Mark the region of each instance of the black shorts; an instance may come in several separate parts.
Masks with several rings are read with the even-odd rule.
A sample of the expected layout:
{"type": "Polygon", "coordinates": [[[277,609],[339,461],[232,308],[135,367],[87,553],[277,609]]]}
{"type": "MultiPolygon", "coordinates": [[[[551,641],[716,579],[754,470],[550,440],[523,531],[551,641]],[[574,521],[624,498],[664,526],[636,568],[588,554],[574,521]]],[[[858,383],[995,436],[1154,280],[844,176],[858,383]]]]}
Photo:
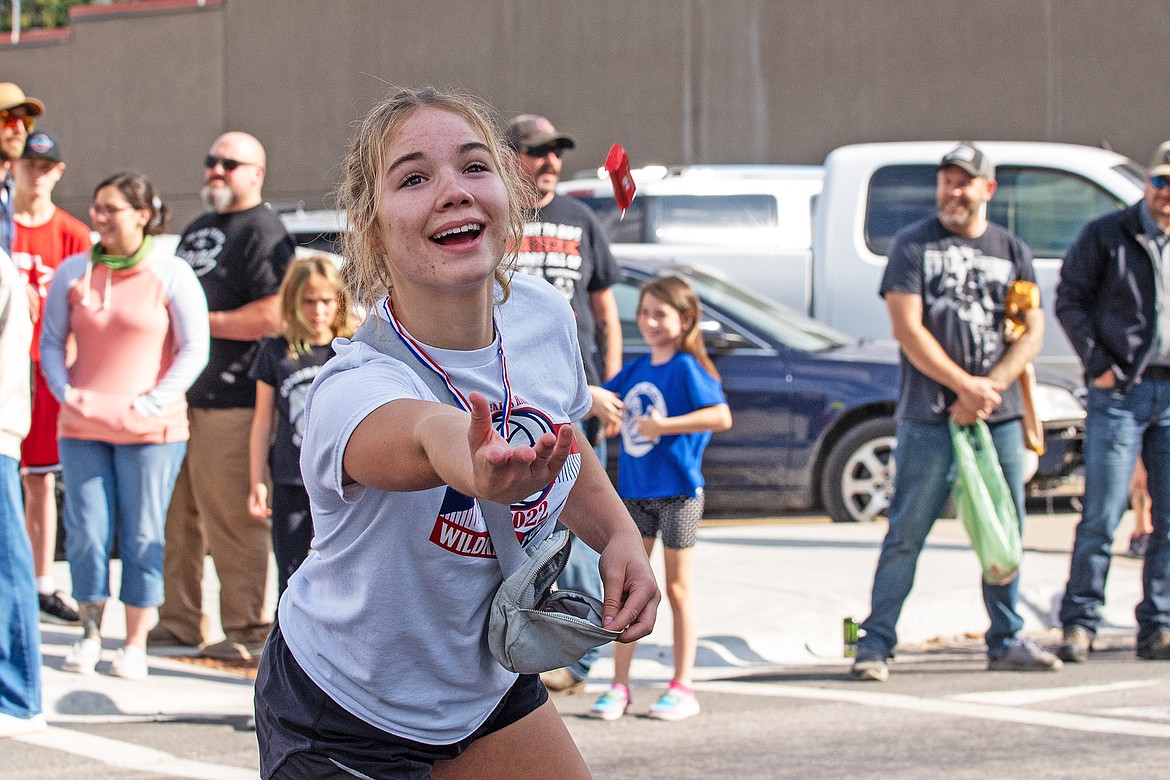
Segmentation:
{"type": "Polygon", "coordinates": [[[623,499],[624,504],[644,539],[653,539],[661,535],[664,547],[677,550],[693,548],[696,544],[698,531],[704,508],[704,497],[702,493],[696,497],[681,496],[651,499],[623,499]]]}
{"type": "Polygon", "coordinates": [[[549,696],[538,675],[521,675],[484,723],[471,735],[453,744],[433,745],[410,740],[381,730],[345,710],[316,685],[298,665],[276,625],[262,653],[256,681],[255,709],[262,778],[284,780],[331,778],[429,778],[434,761],[454,759],[478,739],[513,724],[543,705],[549,696]]]}

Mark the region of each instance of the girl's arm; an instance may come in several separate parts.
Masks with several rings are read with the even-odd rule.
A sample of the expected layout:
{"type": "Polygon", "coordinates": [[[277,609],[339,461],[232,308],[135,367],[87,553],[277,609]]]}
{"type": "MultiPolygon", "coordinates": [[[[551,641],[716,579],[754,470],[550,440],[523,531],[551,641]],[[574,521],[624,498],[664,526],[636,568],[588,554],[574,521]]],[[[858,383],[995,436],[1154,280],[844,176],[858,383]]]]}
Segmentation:
{"type": "Polygon", "coordinates": [[[256,381],[256,401],[249,439],[249,468],[250,490],[248,500],[248,511],[253,517],[262,518],[270,516],[272,511],[268,508],[267,463],[273,425],[275,389],[264,381],[256,381]]]}
{"type": "Polygon", "coordinates": [[[673,435],[709,431],[716,432],[728,429],[732,424],[732,418],[728,405],[725,403],[701,408],[683,415],[663,418],[653,407],[649,415],[637,419],[638,430],[644,436],[653,439],[666,435],[673,435]]]}
{"type": "Polygon", "coordinates": [[[445,484],[466,495],[503,504],[515,503],[548,484],[559,474],[571,450],[573,426],[563,425],[558,434],[546,433],[533,445],[510,446],[493,427],[488,402],[480,393],[470,393],[471,415],[447,404],[411,399],[395,399],[374,410],[357,425],[346,444],[342,462],[344,484],[357,483],[386,491],[416,491],[445,484]]]}
{"type": "Polygon", "coordinates": [[[574,428],[582,461],[581,471],[558,519],[600,555],[599,568],[603,586],[603,624],[608,628],[625,629],[616,641],[631,642],[649,634],[653,628],[657,609],[661,597],[639,532],[583,433],[574,428]]]}

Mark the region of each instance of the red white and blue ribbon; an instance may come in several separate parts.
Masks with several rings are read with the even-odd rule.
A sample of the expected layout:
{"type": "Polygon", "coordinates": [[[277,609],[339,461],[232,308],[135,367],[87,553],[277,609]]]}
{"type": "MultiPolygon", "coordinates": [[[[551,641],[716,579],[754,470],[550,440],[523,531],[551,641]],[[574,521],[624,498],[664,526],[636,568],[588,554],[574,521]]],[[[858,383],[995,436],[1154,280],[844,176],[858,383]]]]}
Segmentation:
{"type": "MultiPolygon", "coordinates": [[[[426,367],[437,374],[464,411],[470,412],[470,403],[464,394],[455,386],[446,370],[430,356],[423,344],[412,337],[400,324],[394,314],[388,296],[383,303],[383,308],[392,327],[407,349],[426,367]]],[[[493,329],[495,333],[500,361],[503,398],[501,417],[498,432],[507,441],[511,404],[511,391],[501,333],[493,311],[493,329]]]]}

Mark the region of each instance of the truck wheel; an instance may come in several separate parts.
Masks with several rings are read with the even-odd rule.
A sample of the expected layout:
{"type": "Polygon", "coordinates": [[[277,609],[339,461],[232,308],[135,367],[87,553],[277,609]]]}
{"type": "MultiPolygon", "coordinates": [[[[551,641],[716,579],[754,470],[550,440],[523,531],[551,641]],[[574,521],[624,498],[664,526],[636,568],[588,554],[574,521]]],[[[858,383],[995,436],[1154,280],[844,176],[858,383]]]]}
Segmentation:
{"type": "Polygon", "coordinates": [[[892,418],[876,418],[862,422],[847,432],[833,447],[826,462],[821,487],[822,503],[834,522],[870,522],[886,512],[892,497],[895,467],[894,456],[896,424],[892,418]]]}

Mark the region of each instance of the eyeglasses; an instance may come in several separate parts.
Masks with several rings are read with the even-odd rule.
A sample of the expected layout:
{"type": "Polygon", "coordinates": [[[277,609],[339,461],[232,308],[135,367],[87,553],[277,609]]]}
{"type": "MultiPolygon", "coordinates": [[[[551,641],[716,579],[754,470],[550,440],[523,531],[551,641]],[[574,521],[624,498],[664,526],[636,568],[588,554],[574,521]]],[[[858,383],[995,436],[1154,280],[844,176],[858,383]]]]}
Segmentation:
{"type": "Polygon", "coordinates": [[[552,143],[526,147],[521,151],[525,154],[537,158],[542,158],[551,153],[555,157],[559,159],[563,156],[564,149],[560,146],[552,143]]]}
{"type": "Polygon", "coordinates": [[[97,217],[111,217],[124,210],[131,209],[130,205],[117,206],[93,205],[89,210],[92,216],[97,217]]]}
{"type": "Polygon", "coordinates": [[[219,164],[225,172],[231,172],[242,166],[251,165],[259,167],[258,164],[241,161],[233,159],[220,157],[208,154],[204,159],[204,165],[206,169],[213,169],[219,164]]]}
{"type": "Polygon", "coordinates": [[[1170,184],[1170,177],[1163,175],[1156,175],[1149,178],[1150,185],[1155,189],[1159,190],[1164,189],[1170,184]]]}
{"type": "Polygon", "coordinates": [[[22,122],[25,128],[26,132],[30,132],[34,129],[35,123],[35,117],[27,114],[23,108],[18,109],[0,109],[0,125],[7,127],[15,125],[18,122],[22,122]],[[23,113],[15,113],[19,111],[23,113]]]}

